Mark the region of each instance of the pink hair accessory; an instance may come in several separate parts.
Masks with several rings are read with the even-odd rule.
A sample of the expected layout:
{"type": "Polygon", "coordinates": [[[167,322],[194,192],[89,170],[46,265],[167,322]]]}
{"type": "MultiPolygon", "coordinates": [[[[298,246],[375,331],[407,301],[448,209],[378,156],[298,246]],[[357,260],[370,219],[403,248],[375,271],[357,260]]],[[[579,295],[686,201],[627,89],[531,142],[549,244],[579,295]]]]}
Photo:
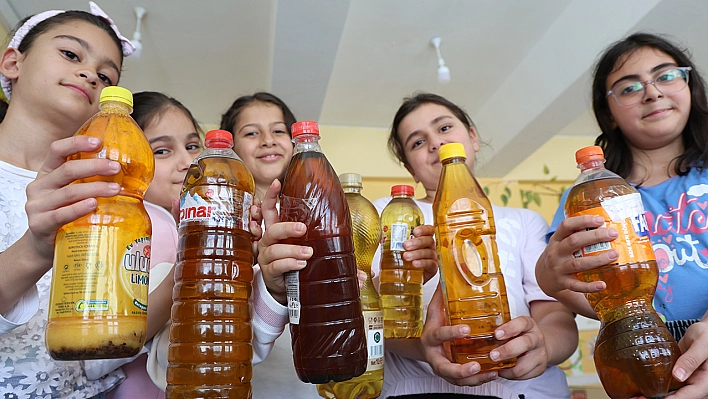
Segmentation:
{"type": "MultiPolygon", "coordinates": [[[[43,21],[64,12],[63,10],[49,10],[37,14],[29,18],[14,34],[7,47],[17,49],[24,38],[34,27],[43,21]]],[[[130,56],[135,50],[134,45],[120,33],[117,27],[111,18],[96,4],[92,1],[89,2],[90,13],[104,20],[112,29],[121,42],[123,56],[130,56]]],[[[0,84],[7,99],[9,100],[11,96],[11,80],[0,74],[0,84]]]]}

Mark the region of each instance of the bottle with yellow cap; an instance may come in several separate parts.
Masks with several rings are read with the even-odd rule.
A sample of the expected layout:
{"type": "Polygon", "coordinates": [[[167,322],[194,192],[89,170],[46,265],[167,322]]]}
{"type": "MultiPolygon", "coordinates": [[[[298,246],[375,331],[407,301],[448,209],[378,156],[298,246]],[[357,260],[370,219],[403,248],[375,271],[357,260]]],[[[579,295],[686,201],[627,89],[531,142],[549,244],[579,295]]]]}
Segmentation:
{"type": "Polygon", "coordinates": [[[602,323],[595,347],[594,359],[599,376],[605,390],[613,398],[626,398],[640,396],[651,398],[663,398],[673,383],[671,373],[675,362],[681,352],[673,338],[653,308],[652,302],[658,277],[658,269],[648,232],[641,195],[622,178],[604,167],[605,158],[601,147],[591,146],[577,150],[576,159],[581,173],[571,189],[565,207],[565,217],[589,215],[602,217],[605,221],[604,228],[613,227],[620,235],[613,241],[586,246],[576,253],[576,257],[596,256],[613,249],[619,252],[619,258],[610,264],[590,270],[577,273],[577,279],[586,282],[602,280],[607,284],[607,289],[585,295],[602,323]]]}
{"type": "Polygon", "coordinates": [[[489,356],[491,351],[505,342],[496,340],[493,334],[494,330],[511,319],[505,285],[497,252],[496,229],[491,203],[465,163],[466,157],[464,146],[458,142],[441,145],[439,152],[442,170],[433,206],[436,241],[441,279],[449,325],[467,324],[470,328],[470,333],[467,337],[452,341],[451,348],[453,360],[460,364],[474,361],[479,363],[483,372],[512,367],[516,364],[516,358],[493,362],[489,356]]]}
{"type": "Polygon", "coordinates": [[[178,251],[174,274],[175,281],[171,318],[166,397],[172,399],[185,398],[251,398],[252,352],[252,330],[249,300],[252,288],[254,256],[251,247],[252,237],[249,228],[255,185],[253,177],[245,165],[234,151],[232,133],[221,130],[208,131],[205,138],[206,148],[192,163],[185,177],[180,197],[180,214],[178,251]]]}
{"type": "Polygon", "coordinates": [[[373,258],[378,248],[382,233],[379,215],[376,209],[370,201],[361,195],[362,186],[362,176],[355,173],[345,173],[338,176],[345,194],[351,215],[354,249],[357,268],[366,273],[367,278],[362,287],[360,293],[361,306],[365,325],[368,359],[365,374],[340,382],[331,381],[327,384],[318,384],[317,389],[320,396],[327,399],[370,399],[379,397],[383,388],[384,362],[383,313],[379,296],[372,281],[371,268],[373,258]]]}
{"type": "Polygon", "coordinates": [[[111,176],[98,176],[77,180],[77,182],[101,181],[118,183],[121,187],[119,194],[109,198],[97,197],[97,207],[93,212],[65,225],[57,232],[46,336],[46,342],[49,353],[55,360],[75,360],[128,357],[137,354],[144,345],[147,323],[148,276],[150,259],[151,223],[143,204],[143,196],[154,175],[154,157],[150,146],[141,130],[130,115],[133,105],[131,92],[121,87],[112,86],[103,89],[100,98],[100,111],[87,121],[75,134],[100,138],[103,145],[98,151],[78,153],[68,159],[108,158],[121,164],[121,172],[111,176]]]}

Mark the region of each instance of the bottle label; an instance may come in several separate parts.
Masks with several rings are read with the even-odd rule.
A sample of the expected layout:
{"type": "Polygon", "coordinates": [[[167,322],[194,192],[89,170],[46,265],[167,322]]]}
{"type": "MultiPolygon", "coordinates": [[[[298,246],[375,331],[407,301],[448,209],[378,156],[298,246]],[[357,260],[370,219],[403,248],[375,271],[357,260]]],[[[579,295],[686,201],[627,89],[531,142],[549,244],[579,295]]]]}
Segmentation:
{"type": "Polygon", "coordinates": [[[291,324],[299,324],[301,304],[300,305],[299,284],[299,272],[297,271],[285,272],[285,280],[289,319],[291,324]]]}
{"type": "Polygon", "coordinates": [[[382,309],[377,311],[362,311],[366,326],[367,334],[368,361],[366,371],[378,370],[384,368],[383,317],[383,313],[382,309]]]}
{"type": "Polygon", "coordinates": [[[52,298],[50,306],[50,318],[118,315],[123,316],[147,316],[147,300],[149,277],[151,242],[149,236],[145,235],[136,238],[126,237],[113,227],[104,228],[75,228],[69,231],[63,229],[58,232],[52,283],[52,298]]]}
{"type": "Polygon", "coordinates": [[[250,214],[250,208],[253,202],[251,193],[226,186],[218,185],[199,186],[199,192],[187,192],[180,198],[180,223],[195,222],[208,226],[238,228],[249,232],[250,214]]]}
{"type": "Polygon", "coordinates": [[[613,241],[599,243],[587,246],[573,254],[578,257],[599,255],[613,249],[618,250],[619,258],[611,264],[621,264],[656,260],[650,241],[648,227],[644,213],[644,209],[639,192],[631,194],[610,198],[602,201],[601,206],[578,212],[569,216],[580,216],[585,215],[600,216],[605,219],[604,228],[612,227],[619,233],[618,238],[613,241]]]}
{"type": "Polygon", "coordinates": [[[414,228],[405,223],[394,223],[391,225],[390,244],[390,251],[405,251],[403,244],[406,240],[412,237],[412,231],[414,228]]]}

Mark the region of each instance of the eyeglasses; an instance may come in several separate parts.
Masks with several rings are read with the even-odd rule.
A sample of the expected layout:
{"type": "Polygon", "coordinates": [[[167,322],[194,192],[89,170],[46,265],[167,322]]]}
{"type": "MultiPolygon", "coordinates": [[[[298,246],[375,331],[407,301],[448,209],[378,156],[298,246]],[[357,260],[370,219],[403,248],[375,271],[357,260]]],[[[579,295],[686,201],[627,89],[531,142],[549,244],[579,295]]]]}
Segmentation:
{"type": "Polygon", "coordinates": [[[647,85],[652,84],[661,93],[665,95],[675,94],[686,88],[689,80],[689,76],[688,72],[693,68],[690,67],[678,67],[659,71],[653,76],[651,80],[643,81],[621,81],[616,84],[607,92],[606,97],[611,95],[620,106],[629,106],[634,105],[642,101],[645,95],[647,85]]]}

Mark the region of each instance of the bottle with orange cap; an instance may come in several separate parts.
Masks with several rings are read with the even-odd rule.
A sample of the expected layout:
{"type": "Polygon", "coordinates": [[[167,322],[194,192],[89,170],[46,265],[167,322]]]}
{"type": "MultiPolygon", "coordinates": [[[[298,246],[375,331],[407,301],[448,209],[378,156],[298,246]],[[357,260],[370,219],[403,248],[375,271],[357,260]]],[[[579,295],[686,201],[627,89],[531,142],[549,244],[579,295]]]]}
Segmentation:
{"type": "Polygon", "coordinates": [[[119,183],[122,190],[116,195],[108,198],[97,198],[97,207],[93,212],[65,225],[57,232],[46,336],[47,349],[53,358],[59,360],[76,360],[129,357],[138,353],[144,345],[147,325],[147,304],[151,233],[151,222],[143,204],[143,196],[154,175],[154,158],[151,148],[142,131],[132,118],[132,93],[123,87],[111,86],[103,89],[100,98],[100,111],[87,121],[75,134],[101,138],[103,148],[94,152],[82,152],[68,158],[75,159],[107,158],[120,163],[122,172],[112,176],[96,176],[78,180],[78,182],[101,181],[119,183]]]}
{"type": "Polygon", "coordinates": [[[180,197],[180,215],[178,251],[174,274],[173,304],[171,313],[170,340],[168,354],[166,398],[251,398],[252,352],[252,332],[249,305],[254,258],[251,245],[252,237],[249,228],[255,185],[252,175],[232,149],[233,141],[231,133],[223,130],[208,131],[205,138],[206,149],[194,160],[186,174],[180,197]]]}
{"type": "Polygon", "coordinates": [[[304,268],[296,272],[289,272],[285,275],[294,362],[298,376],[302,381],[317,384],[344,381],[360,375],[366,370],[367,364],[366,336],[361,306],[352,232],[352,223],[348,205],[343,189],[335,172],[319,146],[319,127],[315,121],[301,121],[292,125],[292,135],[295,146],[293,157],[286,171],[280,197],[280,222],[303,222],[307,227],[306,235],[298,238],[285,240],[287,243],[312,247],[313,254],[304,268]]]}
{"type": "Polygon", "coordinates": [[[405,251],[403,243],[413,236],[413,230],[424,223],[424,215],[413,199],[414,187],[407,185],[396,185],[391,188],[391,200],[382,211],[381,220],[383,234],[380,273],[380,292],[384,314],[384,338],[418,338],[422,335],[423,325],[423,293],[424,271],[412,266],[412,262],[404,260],[403,255],[405,251]]]}
{"type": "Polygon", "coordinates": [[[516,358],[493,362],[488,353],[505,342],[494,339],[493,333],[496,328],[511,320],[505,284],[499,261],[496,240],[496,226],[490,201],[466,165],[466,153],[463,145],[459,143],[450,143],[440,146],[439,153],[442,170],[433,206],[437,250],[440,261],[439,268],[449,325],[467,324],[470,328],[470,333],[466,338],[454,340],[451,345],[452,358],[456,363],[479,362],[482,371],[514,367],[516,358]]]}
{"type": "Polygon", "coordinates": [[[588,215],[600,216],[606,220],[603,228],[614,228],[620,234],[613,242],[604,242],[586,246],[576,253],[576,257],[596,256],[613,249],[619,252],[619,258],[610,264],[590,270],[577,273],[577,278],[583,282],[604,281],[608,287],[600,292],[587,293],[586,297],[602,323],[595,347],[594,359],[599,376],[604,388],[612,398],[628,398],[638,396],[661,398],[666,395],[674,381],[671,374],[673,366],[681,352],[673,338],[654,309],[652,303],[658,277],[658,269],[651,243],[640,194],[622,178],[604,167],[604,154],[599,146],[589,146],[576,151],[576,161],[581,172],[570,191],[565,207],[565,217],[588,215]]]}

